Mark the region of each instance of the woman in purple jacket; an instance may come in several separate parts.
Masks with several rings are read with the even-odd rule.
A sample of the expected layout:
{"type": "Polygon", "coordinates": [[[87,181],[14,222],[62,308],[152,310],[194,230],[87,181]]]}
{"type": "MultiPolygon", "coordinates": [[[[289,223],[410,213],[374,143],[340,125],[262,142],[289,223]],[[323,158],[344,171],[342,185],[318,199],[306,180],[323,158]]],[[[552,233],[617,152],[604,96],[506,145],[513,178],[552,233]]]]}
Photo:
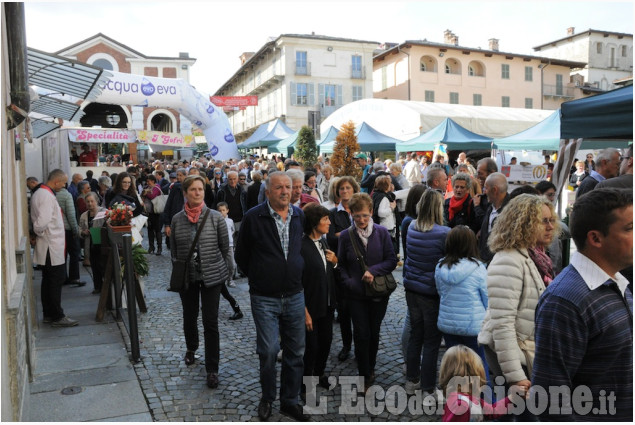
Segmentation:
{"type": "Polygon", "coordinates": [[[389,296],[375,297],[366,295],[365,286],[370,284],[375,277],[389,274],[396,268],[397,262],[390,235],[386,228],[374,223],[372,219],[373,207],[373,202],[369,195],[364,193],[356,193],[349,202],[349,206],[353,220],[353,235],[361,252],[367,266],[368,270],[364,272],[353,247],[349,231],[342,231],[340,235],[337,258],[343,284],[349,289],[350,297],[350,308],[353,325],[353,335],[359,375],[364,377],[364,388],[360,388],[359,392],[364,392],[374,382],[375,376],[374,371],[378,349],[381,324],[386,312],[389,296]]]}

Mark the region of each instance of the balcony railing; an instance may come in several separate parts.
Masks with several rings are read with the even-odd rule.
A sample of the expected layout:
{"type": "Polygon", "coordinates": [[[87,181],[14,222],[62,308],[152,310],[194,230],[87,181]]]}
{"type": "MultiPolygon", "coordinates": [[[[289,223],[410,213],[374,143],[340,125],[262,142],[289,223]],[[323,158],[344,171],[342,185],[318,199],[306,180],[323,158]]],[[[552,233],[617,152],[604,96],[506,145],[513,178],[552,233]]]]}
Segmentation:
{"type": "Polygon", "coordinates": [[[310,76],[311,74],[311,63],[309,62],[297,62],[296,60],[295,65],[295,75],[301,75],[310,76]]]}
{"type": "Polygon", "coordinates": [[[366,71],[365,67],[357,68],[357,69],[352,66],[350,67],[351,73],[351,79],[366,79],[366,71]]]}
{"type": "Polygon", "coordinates": [[[575,87],[554,85],[543,85],[543,96],[549,96],[567,98],[574,98],[574,93],[575,87]]]}

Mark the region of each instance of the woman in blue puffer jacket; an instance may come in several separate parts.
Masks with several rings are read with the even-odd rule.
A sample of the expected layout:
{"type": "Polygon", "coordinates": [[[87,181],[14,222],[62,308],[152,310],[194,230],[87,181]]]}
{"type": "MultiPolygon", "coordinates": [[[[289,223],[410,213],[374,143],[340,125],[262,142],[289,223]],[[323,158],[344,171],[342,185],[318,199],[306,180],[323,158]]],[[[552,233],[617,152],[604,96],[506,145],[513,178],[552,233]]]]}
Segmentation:
{"type": "Polygon", "coordinates": [[[420,388],[425,403],[431,403],[435,400],[428,396],[435,393],[438,354],[442,337],[437,325],[440,300],[436,288],[434,276],[437,263],[445,254],[445,240],[450,228],[443,225],[443,197],[440,192],[428,188],[423,194],[417,206],[418,212],[417,219],[410,224],[406,241],[407,257],[404,266],[404,285],[411,326],[411,334],[408,345],[406,360],[406,393],[410,395],[420,388]]]}
{"type": "Polygon", "coordinates": [[[446,344],[446,348],[461,344],[473,349],[482,359],[489,383],[489,375],[483,347],[478,344],[477,337],[482,325],[488,305],[487,282],[487,271],[485,266],[478,258],[478,251],[476,238],[472,230],[466,226],[460,225],[453,228],[447,235],[445,243],[446,256],[440,261],[436,268],[435,275],[436,288],[440,297],[440,305],[437,326],[442,333],[446,344]]]}

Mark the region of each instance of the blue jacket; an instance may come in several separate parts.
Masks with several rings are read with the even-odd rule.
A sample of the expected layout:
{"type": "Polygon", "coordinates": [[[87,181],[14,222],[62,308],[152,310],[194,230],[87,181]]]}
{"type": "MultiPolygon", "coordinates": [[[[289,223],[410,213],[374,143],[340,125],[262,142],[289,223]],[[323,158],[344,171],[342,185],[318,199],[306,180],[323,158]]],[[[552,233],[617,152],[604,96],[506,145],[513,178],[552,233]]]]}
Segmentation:
{"type": "MultiPolygon", "coordinates": [[[[380,276],[389,274],[397,267],[397,260],[388,230],[382,226],[374,224],[373,231],[369,238],[366,249],[355,231],[353,236],[356,238],[358,246],[365,259],[369,272],[374,276],[380,276]]],[[[364,286],[365,284],[361,279],[364,273],[355,253],[347,228],[340,232],[338,251],[337,255],[341,281],[344,286],[350,290],[350,297],[357,299],[367,299],[364,286]]]]}
{"type": "Polygon", "coordinates": [[[436,288],[440,296],[440,307],[437,325],[441,332],[453,335],[468,336],[477,336],[481,328],[488,304],[487,285],[487,271],[485,266],[481,261],[477,262],[464,258],[450,268],[446,266],[437,266],[435,273],[436,288]]]}
{"type": "Polygon", "coordinates": [[[304,223],[304,212],[293,205],[293,215],[287,218],[291,220],[289,228],[289,251],[286,260],[282,247],[275,220],[269,212],[268,202],[263,202],[250,210],[244,215],[236,244],[235,261],[243,272],[247,275],[251,294],[272,297],[280,297],[293,295],[302,292],[303,288],[302,281],[304,262],[301,252],[304,223]]]}
{"type": "Polygon", "coordinates": [[[404,266],[404,287],[406,291],[411,291],[421,295],[438,296],[434,277],[436,266],[438,262],[445,254],[445,240],[450,228],[445,226],[434,225],[431,231],[425,232],[418,231],[415,227],[417,221],[413,220],[409,227],[406,244],[408,254],[404,266]]]}

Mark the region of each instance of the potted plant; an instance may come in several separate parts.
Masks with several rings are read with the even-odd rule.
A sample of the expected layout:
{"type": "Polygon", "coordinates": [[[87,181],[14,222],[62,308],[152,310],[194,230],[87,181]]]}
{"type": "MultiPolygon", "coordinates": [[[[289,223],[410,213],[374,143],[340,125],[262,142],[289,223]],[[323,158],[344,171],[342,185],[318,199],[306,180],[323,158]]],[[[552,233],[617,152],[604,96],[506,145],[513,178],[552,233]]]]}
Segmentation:
{"type": "Polygon", "coordinates": [[[133,217],[133,211],[132,207],[126,204],[120,203],[115,203],[112,207],[108,209],[107,214],[108,220],[108,224],[114,232],[127,232],[131,230],[131,221],[133,217]]]}

